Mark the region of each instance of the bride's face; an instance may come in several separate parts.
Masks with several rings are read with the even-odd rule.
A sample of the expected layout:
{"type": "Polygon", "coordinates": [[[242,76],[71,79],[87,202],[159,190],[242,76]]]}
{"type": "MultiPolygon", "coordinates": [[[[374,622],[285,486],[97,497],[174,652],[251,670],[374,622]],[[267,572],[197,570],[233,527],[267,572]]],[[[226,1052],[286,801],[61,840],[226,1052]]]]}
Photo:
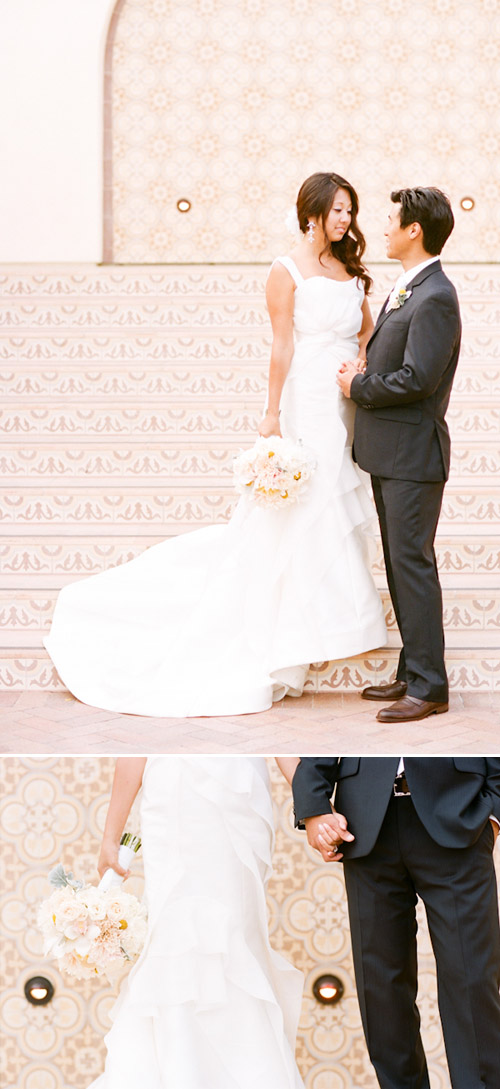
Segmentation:
{"type": "Polygon", "coordinates": [[[332,206],[325,221],[325,231],[326,239],[330,242],[339,242],[348,230],[351,223],[352,215],[352,204],[349,192],[343,189],[338,189],[335,195],[332,206]]]}

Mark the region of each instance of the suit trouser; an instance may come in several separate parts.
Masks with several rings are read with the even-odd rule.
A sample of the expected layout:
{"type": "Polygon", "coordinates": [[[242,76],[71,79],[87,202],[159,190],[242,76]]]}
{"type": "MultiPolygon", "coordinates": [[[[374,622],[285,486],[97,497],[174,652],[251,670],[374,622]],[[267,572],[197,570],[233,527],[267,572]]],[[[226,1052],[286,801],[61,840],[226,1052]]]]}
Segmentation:
{"type": "Polygon", "coordinates": [[[427,833],[416,812],[410,797],[392,799],[375,847],[368,856],[344,861],[356,980],[363,1026],[370,1056],[382,1089],[429,1089],[429,1079],[420,1034],[420,1018],[416,1004],[417,982],[416,920],[415,913],[417,894],[424,901],[437,969],[439,1010],[453,1089],[500,1089],[500,936],[496,882],[492,853],[493,831],[489,820],[475,845],[461,849],[440,847],[427,833]]]}
{"type": "Polygon", "coordinates": [[[420,482],[372,477],[373,490],[380,525],[389,590],[403,644],[396,677],[407,682],[409,695],[426,700],[444,702],[448,700],[448,683],[444,659],[444,643],[442,605],[442,596],[434,550],[434,542],[442,501],[444,482],[420,482]]]}

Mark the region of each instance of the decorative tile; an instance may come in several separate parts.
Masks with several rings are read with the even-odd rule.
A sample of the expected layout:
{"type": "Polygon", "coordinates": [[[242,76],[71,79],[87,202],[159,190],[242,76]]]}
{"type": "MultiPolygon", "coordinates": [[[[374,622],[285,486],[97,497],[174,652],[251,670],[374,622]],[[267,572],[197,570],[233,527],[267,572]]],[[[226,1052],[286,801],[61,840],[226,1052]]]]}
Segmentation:
{"type": "MultiPolygon", "coordinates": [[[[96,862],[110,792],[114,760],[108,757],[65,757],[5,757],[1,762],[2,868],[4,876],[0,905],[5,969],[0,1015],[7,1030],[3,1059],[5,1089],[85,1089],[102,1071],[105,1051],[103,1040],[115,991],[107,982],[69,980],[41,956],[42,943],[34,922],[38,902],[51,892],[45,876],[58,860],[86,880],[97,881],[96,862]],[[37,973],[47,974],[57,987],[53,1002],[43,1009],[31,1008],[23,998],[24,980],[37,973]]],[[[289,789],[271,758],[267,759],[272,782],[276,828],[274,871],[267,891],[272,945],[305,973],[305,989],[296,1050],[307,1089],[374,1089],[374,1078],[363,1041],[359,1011],[355,991],[342,868],[322,864],[293,825],[289,789]],[[346,993],[338,1007],[322,1007],[312,998],[312,983],[323,971],[334,971],[343,981],[346,993]]],[[[450,1089],[437,1009],[435,971],[425,915],[419,904],[419,1003],[422,1013],[424,1043],[430,1060],[431,1078],[436,1089],[450,1089]]],[[[135,861],[129,889],[140,896],[143,884],[141,855],[135,861]]]]}
{"type": "Polygon", "coordinates": [[[498,87],[497,37],[499,16],[493,0],[473,7],[450,0],[425,0],[416,8],[395,0],[348,0],[336,7],[336,18],[321,0],[296,0],[283,18],[282,0],[241,0],[236,20],[230,1],[173,0],[159,11],[157,0],[126,0],[112,25],[108,54],[108,92],[106,106],[105,259],[126,262],[268,260],[290,245],[283,222],[301,181],[315,170],[333,169],[348,177],[360,192],[362,224],[367,234],[371,259],[382,256],[385,209],[393,186],[437,182],[451,194],[458,224],[446,250],[451,260],[496,260],[500,238],[490,212],[500,195],[496,179],[498,87]],[[477,201],[472,213],[460,209],[460,198],[471,193],[477,201]],[[181,215],[175,206],[181,197],[191,200],[191,211],[181,215]],[[356,78],[361,62],[371,77],[365,84],[356,78]],[[399,38],[394,42],[395,19],[399,38]]]}
{"type": "MultiPolygon", "coordinates": [[[[264,398],[270,343],[270,328],[264,305],[265,266],[199,266],[159,268],[13,267],[0,275],[0,286],[6,302],[0,327],[0,384],[3,394],[0,421],[0,540],[1,586],[8,594],[0,625],[4,654],[0,671],[0,686],[15,691],[20,684],[49,690],[60,683],[49,664],[34,651],[50,615],[42,605],[66,582],[126,561],[156,541],[201,526],[226,522],[236,501],[231,479],[233,454],[252,441],[264,398]]],[[[448,652],[458,657],[454,683],[463,688],[497,684],[498,614],[495,597],[500,561],[498,472],[500,468],[498,389],[500,352],[499,267],[460,264],[449,269],[459,291],[464,317],[464,346],[450,410],[453,439],[452,473],[445,495],[437,548],[445,595],[448,652]],[[489,664],[471,673],[466,654],[489,664]]],[[[328,684],[357,688],[370,667],[391,670],[398,638],[386,598],[390,646],[385,659],[376,654],[342,668],[332,664],[328,684]]],[[[395,272],[389,264],[376,265],[375,311],[392,285],[395,272]]],[[[385,575],[379,552],[374,568],[378,585],[384,591],[385,575]]],[[[317,673],[310,672],[309,689],[316,685],[317,673]]]]}

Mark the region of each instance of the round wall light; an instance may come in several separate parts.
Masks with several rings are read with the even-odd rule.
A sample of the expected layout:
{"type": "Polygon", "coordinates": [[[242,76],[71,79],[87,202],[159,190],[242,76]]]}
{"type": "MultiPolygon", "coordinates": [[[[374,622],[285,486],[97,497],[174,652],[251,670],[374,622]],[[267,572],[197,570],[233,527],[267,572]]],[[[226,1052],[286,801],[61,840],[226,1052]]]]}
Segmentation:
{"type": "Polygon", "coordinates": [[[47,1005],[52,1000],[54,993],[54,987],[50,980],[45,977],[32,977],[25,982],[24,991],[25,997],[32,1005],[39,1006],[47,1005]]]}
{"type": "Polygon", "coordinates": [[[176,207],[180,213],[186,213],[190,211],[192,206],[190,201],[186,198],[182,198],[177,201],[176,207]]]}
{"type": "Polygon", "coordinates": [[[466,196],[461,199],[460,204],[462,210],[467,211],[472,211],[475,206],[475,199],[469,196],[466,196]]]}
{"type": "Polygon", "coordinates": [[[342,997],[344,993],[344,986],[341,980],[337,976],[329,974],[325,974],[317,978],[313,985],[313,993],[317,1001],[323,1004],[330,1005],[336,1004],[342,997]]]}

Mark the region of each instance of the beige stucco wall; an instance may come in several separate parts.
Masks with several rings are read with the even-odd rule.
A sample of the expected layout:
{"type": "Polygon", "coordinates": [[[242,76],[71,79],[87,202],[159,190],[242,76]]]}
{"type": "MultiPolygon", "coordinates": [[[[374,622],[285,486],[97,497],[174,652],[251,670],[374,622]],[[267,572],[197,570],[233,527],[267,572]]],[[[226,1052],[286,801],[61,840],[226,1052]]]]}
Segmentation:
{"type": "Polygon", "coordinates": [[[448,260],[497,261],[500,244],[498,162],[500,97],[500,0],[311,0],[77,0],[3,0],[0,87],[2,102],[0,200],[1,256],[4,261],[101,261],[103,250],[103,179],[108,212],[106,248],[119,261],[267,261],[290,243],[282,222],[301,180],[315,169],[334,169],[347,175],[359,190],[371,259],[384,257],[382,237],[388,191],[397,184],[438,184],[448,191],[457,210],[457,229],[447,249],[448,260]],[[470,194],[477,200],[473,213],[460,212],[459,199],[470,194]],[[192,200],[192,211],[182,216],[175,207],[179,196],[192,200]],[[103,157],[103,111],[105,92],[111,103],[106,112],[106,162],[103,157]]]}
{"type": "Polygon", "coordinates": [[[103,83],[105,44],[114,0],[10,0],[1,0],[0,81],[0,145],[2,149],[2,168],[0,174],[0,260],[5,262],[70,261],[100,261],[102,252],[103,129],[103,83]]]}
{"type": "MultiPolygon", "coordinates": [[[[85,1089],[103,1068],[103,1038],[114,991],[98,982],[76,982],[61,976],[51,963],[41,960],[41,940],[35,927],[36,904],[50,892],[45,876],[58,859],[88,880],[96,880],[95,862],[109,794],[114,761],[106,757],[3,758],[0,764],[2,780],[0,859],[2,882],[0,917],[5,982],[0,1009],[2,1031],[4,1035],[2,1085],[7,1089],[85,1089]],[[56,995],[49,1007],[35,1009],[23,997],[25,979],[42,971],[56,983],[56,995]]],[[[375,1089],[375,1080],[365,1051],[354,987],[342,868],[322,865],[308,848],[302,835],[293,829],[288,787],[269,759],[276,810],[277,831],[273,878],[269,890],[270,924],[273,944],[305,972],[305,991],[298,1043],[298,1060],[308,1089],[375,1089]],[[312,982],[322,970],[334,970],[345,983],[345,997],[333,1010],[319,1006],[311,995],[312,982]]],[[[434,967],[424,918],[420,911],[420,979],[424,1037],[430,1063],[433,1089],[449,1089],[435,996],[434,967]]],[[[129,888],[141,893],[140,860],[129,888]]]]}

